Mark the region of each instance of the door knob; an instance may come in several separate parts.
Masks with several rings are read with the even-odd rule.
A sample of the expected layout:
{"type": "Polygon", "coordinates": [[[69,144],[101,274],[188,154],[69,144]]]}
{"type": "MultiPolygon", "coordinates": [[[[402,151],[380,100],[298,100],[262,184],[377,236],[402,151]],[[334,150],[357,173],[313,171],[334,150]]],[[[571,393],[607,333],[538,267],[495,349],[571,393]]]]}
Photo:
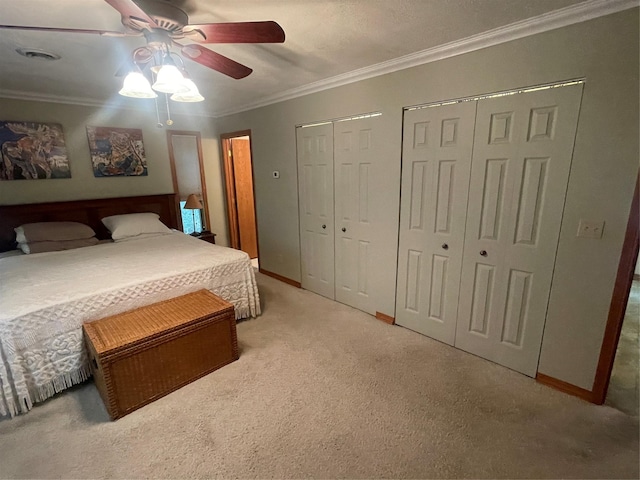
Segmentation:
{"type": "Polygon", "coordinates": [[[346,228],[344,227],[343,226],[341,230],[343,231],[341,232],[346,232],[346,228]]]}
{"type": "Polygon", "coordinates": [[[442,243],[442,249],[447,250],[448,250],[449,247],[448,244],[444,243],[443,245],[442,243]]]}
{"type": "Polygon", "coordinates": [[[485,250],[481,250],[480,253],[480,255],[486,257],[487,255],[487,251],[485,250]]]}
{"type": "Polygon", "coordinates": [[[322,226],[323,229],[326,229],[326,225],[324,223],[322,226]]]}

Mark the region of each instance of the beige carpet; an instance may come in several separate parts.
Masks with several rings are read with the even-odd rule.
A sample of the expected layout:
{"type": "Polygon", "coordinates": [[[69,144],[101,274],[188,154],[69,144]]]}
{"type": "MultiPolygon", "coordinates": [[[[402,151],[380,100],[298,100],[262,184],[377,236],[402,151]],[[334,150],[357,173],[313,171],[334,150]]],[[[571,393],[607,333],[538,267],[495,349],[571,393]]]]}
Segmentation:
{"type": "Polygon", "coordinates": [[[638,420],[610,407],[593,405],[542,386],[526,377],[396,326],[389,326],[361,312],[260,275],[258,277],[265,310],[260,318],[239,323],[240,360],[116,422],[109,421],[92,382],[50,399],[22,417],[0,421],[0,477],[124,478],[267,477],[365,478],[385,477],[438,478],[638,478],[638,420]]]}

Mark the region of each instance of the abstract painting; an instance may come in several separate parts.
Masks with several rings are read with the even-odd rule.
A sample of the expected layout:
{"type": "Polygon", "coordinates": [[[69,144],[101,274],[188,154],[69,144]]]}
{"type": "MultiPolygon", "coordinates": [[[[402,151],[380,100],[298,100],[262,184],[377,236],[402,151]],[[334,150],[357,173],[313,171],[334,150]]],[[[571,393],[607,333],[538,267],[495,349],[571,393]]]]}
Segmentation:
{"type": "Polygon", "coordinates": [[[67,178],[71,176],[62,126],[58,124],[48,123],[8,121],[0,121],[0,150],[1,154],[0,171],[0,180],[67,178]]]}
{"type": "Polygon", "coordinates": [[[95,177],[131,176],[147,176],[147,166],[142,136],[142,130],[125,128],[87,126],[87,133],[93,170],[95,177]]]}

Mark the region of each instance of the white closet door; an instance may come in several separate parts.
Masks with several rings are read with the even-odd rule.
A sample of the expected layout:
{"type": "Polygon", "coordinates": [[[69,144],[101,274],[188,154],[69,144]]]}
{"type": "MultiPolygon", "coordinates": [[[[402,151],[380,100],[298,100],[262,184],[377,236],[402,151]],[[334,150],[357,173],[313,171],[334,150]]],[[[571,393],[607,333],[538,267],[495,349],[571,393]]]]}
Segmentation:
{"type": "Polygon", "coordinates": [[[377,143],[380,120],[376,117],[338,122],[334,123],[335,195],[335,221],[336,243],[335,248],[336,300],[372,314],[376,312],[375,299],[372,295],[372,283],[377,275],[381,275],[375,261],[376,237],[376,229],[381,227],[375,223],[375,196],[384,196],[384,187],[381,183],[380,167],[382,150],[377,143]]]}
{"type": "Polygon", "coordinates": [[[334,192],[333,177],[334,173],[333,152],[333,124],[329,124],[297,129],[297,145],[301,254],[301,287],[334,300],[334,192]]]}
{"type": "Polygon", "coordinates": [[[454,344],[459,293],[469,178],[474,130],[476,102],[470,101],[457,104],[407,111],[404,116],[400,231],[396,304],[396,323],[449,344],[454,344]]]}
{"type": "Polygon", "coordinates": [[[484,100],[478,102],[463,264],[460,301],[455,346],[531,376],[536,373],[546,313],[573,148],[582,91],[582,84],[484,100]]]}

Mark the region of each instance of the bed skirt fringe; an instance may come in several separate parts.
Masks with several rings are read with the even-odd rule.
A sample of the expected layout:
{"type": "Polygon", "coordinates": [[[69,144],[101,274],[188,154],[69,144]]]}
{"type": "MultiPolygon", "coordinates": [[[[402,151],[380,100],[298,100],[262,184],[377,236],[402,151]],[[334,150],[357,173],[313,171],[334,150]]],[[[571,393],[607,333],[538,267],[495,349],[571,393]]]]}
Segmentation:
{"type": "Polygon", "coordinates": [[[236,320],[246,319],[251,317],[255,318],[257,316],[261,314],[259,305],[253,308],[249,307],[241,308],[243,307],[235,307],[235,316],[236,320]]]}
{"type": "Polygon", "coordinates": [[[34,403],[41,402],[72,386],[83,382],[91,376],[91,367],[87,364],[71,372],[61,374],[45,384],[32,387],[27,395],[20,395],[16,401],[14,394],[9,397],[5,394],[3,395],[4,405],[0,404],[0,407],[7,407],[5,408],[0,408],[0,415],[5,416],[9,414],[12,418],[20,413],[25,413],[32,408],[34,403]]]}
{"type": "Polygon", "coordinates": [[[91,369],[89,365],[85,365],[74,371],[60,375],[44,385],[38,386],[35,395],[35,402],[41,402],[66,389],[72,386],[83,382],[91,376],[91,369]]]}

